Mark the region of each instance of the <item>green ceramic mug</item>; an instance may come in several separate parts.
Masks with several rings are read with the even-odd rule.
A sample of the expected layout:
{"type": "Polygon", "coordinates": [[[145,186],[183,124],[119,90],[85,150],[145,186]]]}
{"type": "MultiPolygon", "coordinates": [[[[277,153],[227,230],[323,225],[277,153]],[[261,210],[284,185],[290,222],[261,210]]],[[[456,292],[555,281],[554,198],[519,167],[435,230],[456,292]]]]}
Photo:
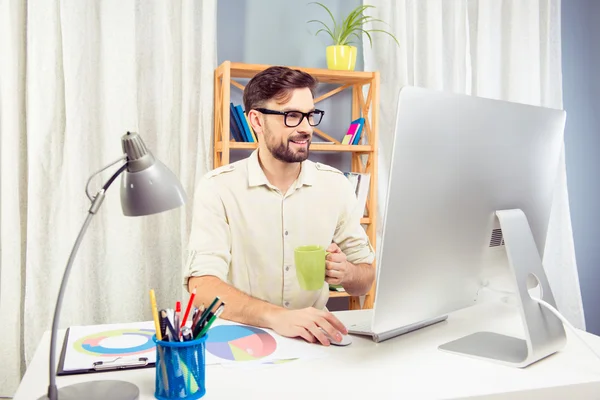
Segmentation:
{"type": "Polygon", "coordinates": [[[294,250],[295,258],[296,274],[301,288],[310,291],[322,289],[325,279],[325,265],[326,257],[329,253],[323,247],[316,245],[307,245],[298,247],[294,250]]]}

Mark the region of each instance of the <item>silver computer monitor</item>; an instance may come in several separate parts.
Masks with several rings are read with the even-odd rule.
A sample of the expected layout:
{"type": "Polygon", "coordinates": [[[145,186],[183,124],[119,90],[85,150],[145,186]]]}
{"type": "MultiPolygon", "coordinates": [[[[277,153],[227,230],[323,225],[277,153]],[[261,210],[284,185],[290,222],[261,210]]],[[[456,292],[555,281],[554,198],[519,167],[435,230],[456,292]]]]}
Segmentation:
{"type": "Polygon", "coordinates": [[[414,87],[403,87],[400,92],[383,227],[372,329],[376,331],[384,331],[433,319],[472,305],[482,284],[482,277],[496,270],[500,261],[513,281],[524,320],[526,333],[524,341],[492,333],[475,335],[440,347],[445,350],[491,359],[517,366],[525,366],[556,351],[564,342],[564,332],[561,322],[527,296],[527,280],[534,276],[543,289],[543,299],[556,305],[541,265],[563,140],[565,111],[414,87]]]}

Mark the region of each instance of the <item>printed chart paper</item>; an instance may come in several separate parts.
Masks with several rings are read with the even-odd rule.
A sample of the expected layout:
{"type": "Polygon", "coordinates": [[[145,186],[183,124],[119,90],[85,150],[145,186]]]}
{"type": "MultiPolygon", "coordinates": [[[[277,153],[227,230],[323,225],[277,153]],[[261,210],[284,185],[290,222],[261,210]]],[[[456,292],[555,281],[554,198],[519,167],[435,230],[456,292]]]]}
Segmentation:
{"type": "Polygon", "coordinates": [[[148,358],[148,363],[155,363],[156,359],[155,345],[152,339],[155,330],[153,321],[141,322],[87,326],[71,326],[69,330],[63,368],[64,372],[92,369],[96,361],[109,362],[117,362],[124,365],[129,361],[136,362],[142,357],[148,358]]]}
{"type": "MultiPolygon", "coordinates": [[[[206,365],[220,364],[229,366],[242,365],[246,366],[257,365],[273,365],[286,363],[294,360],[324,357],[326,354],[318,344],[307,343],[302,339],[287,338],[276,334],[273,330],[239,324],[223,319],[217,319],[209,330],[205,349],[206,365]]],[[[153,320],[141,322],[70,327],[63,367],[64,372],[93,369],[95,362],[101,361],[105,363],[116,362],[120,365],[138,361],[141,357],[148,358],[148,364],[156,363],[156,351],[152,337],[155,332],[153,320]]]]}
{"type": "Polygon", "coordinates": [[[308,343],[301,339],[287,338],[279,335],[269,329],[248,326],[221,319],[218,319],[209,330],[206,345],[206,364],[224,364],[228,365],[235,364],[277,364],[296,359],[315,358],[324,357],[325,353],[319,345],[308,343]]]}

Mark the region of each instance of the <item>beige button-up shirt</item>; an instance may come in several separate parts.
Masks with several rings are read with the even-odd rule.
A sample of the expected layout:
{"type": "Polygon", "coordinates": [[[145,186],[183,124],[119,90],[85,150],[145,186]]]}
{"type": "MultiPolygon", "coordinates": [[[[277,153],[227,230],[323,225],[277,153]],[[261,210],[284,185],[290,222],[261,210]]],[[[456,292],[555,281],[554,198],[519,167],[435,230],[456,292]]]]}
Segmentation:
{"type": "Polygon", "coordinates": [[[319,245],[327,248],[331,242],[335,242],[347,256],[347,260],[355,264],[373,262],[374,254],[367,235],[360,222],[364,210],[358,210],[356,196],[350,183],[341,171],[326,165],[307,160],[302,163],[301,173],[285,194],[269,182],[259,163],[257,149],[248,158],[216,169],[205,175],[197,184],[189,248],[189,256],[184,283],[186,287],[190,276],[213,275],[251,296],[291,309],[309,307],[324,308],[329,297],[329,289],[325,280],[321,290],[307,291],[300,287],[297,279],[294,258],[294,248],[303,245],[319,245]]]}

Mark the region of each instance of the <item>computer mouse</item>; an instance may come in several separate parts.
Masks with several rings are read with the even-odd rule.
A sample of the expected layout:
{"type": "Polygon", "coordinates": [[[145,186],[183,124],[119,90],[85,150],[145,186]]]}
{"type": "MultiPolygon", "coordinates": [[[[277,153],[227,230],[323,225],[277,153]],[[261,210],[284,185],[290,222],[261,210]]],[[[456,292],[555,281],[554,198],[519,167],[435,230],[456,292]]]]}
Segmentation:
{"type": "Polygon", "coordinates": [[[321,330],[325,335],[328,339],[331,345],[340,346],[346,346],[351,344],[352,340],[350,335],[345,335],[341,334],[342,338],[340,341],[338,341],[330,336],[323,328],[320,328],[321,330]]]}

